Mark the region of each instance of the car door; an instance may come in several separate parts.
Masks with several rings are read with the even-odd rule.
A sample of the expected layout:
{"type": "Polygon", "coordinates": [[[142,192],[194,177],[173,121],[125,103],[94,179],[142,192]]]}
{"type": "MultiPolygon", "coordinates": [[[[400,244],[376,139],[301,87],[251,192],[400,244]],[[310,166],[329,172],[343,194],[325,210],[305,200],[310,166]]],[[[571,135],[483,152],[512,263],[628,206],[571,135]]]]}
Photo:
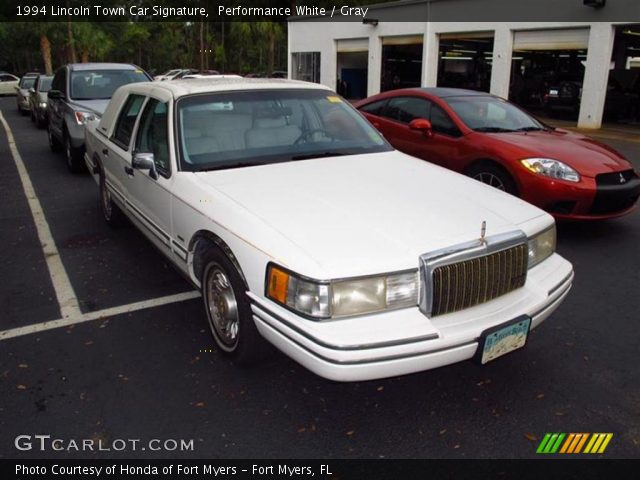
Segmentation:
{"type": "Polygon", "coordinates": [[[432,126],[432,137],[423,137],[421,141],[423,146],[422,150],[424,159],[450,169],[460,171],[463,167],[462,153],[465,149],[464,141],[464,137],[462,133],[445,110],[433,102],[429,101],[431,105],[429,109],[430,113],[429,119],[432,126]]]}
{"type": "Polygon", "coordinates": [[[146,100],[145,95],[135,94],[130,94],[123,103],[122,107],[117,115],[116,123],[108,139],[101,148],[102,152],[97,152],[101,157],[105,174],[105,179],[110,190],[129,211],[130,194],[129,189],[131,185],[130,179],[134,173],[132,166],[132,150],[131,145],[135,126],[143,105],[146,100]]]}
{"type": "MultiPolygon", "coordinates": [[[[50,93],[47,101],[48,107],[49,123],[49,127],[57,138],[62,138],[62,127],[64,112],[64,98],[52,98],[50,93]]],[[[62,66],[55,74],[52,83],[50,92],[53,91],[60,92],[61,96],[66,96],[66,68],[62,66]]]]}
{"type": "Polygon", "coordinates": [[[151,239],[169,256],[172,249],[171,196],[172,169],[170,161],[169,132],[169,114],[170,102],[168,98],[164,101],[157,98],[149,97],[143,108],[136,129],[134,148],[134,153],[152,153],[156,172],[145,170],[135,170],[127,176],[127,188],[131,212],[145,228],[151,239]]]}

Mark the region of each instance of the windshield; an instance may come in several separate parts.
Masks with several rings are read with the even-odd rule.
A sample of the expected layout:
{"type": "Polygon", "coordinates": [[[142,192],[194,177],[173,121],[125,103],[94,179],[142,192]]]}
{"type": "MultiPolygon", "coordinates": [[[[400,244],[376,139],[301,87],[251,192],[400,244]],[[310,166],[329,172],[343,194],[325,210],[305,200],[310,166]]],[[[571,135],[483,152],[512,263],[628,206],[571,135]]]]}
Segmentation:
{"type": "Polygon", "coordinates": [[[488,96],[469,96],[465,97],[450,97],[444,99],[466,125],[475,131],[492,133],[520,131],[527,131],[542,130],[546,128],[543,124],[512,104],[499,98],[488,96]]]}
{"type": "Polygon", "coordinates": [[[54,77],[40,77],[40,79],[38,89],[41,92],[48,92],[51,88],[52,78],[54,77]]]}
{"type": "Polygon", "coordinates": [[[71,73],[71,78],[70,97],[75,100],[87,100],[110,99],[117,88],[125,84],[148,81],[148,78],[142,70],[102,70],[88,71],[75,71],[71,73]]]}
{"type": "Polygon", "coordinates": [[[23,89],[29,89],[33,87],[35,83],[36,77],[23,77],[20,82],[20,88],[23,89]]]}
{"type": "Polygon", "coordinates": [[[181,166],[183,170],[196,171],[241,167],[332,156],[360,154],[393,150],[383,138],[354,108],[330,91],[322,90],[309,90],[275,89],[271,90],[233,92],[185,97],[177,102],[177,118],[181,166]]]}

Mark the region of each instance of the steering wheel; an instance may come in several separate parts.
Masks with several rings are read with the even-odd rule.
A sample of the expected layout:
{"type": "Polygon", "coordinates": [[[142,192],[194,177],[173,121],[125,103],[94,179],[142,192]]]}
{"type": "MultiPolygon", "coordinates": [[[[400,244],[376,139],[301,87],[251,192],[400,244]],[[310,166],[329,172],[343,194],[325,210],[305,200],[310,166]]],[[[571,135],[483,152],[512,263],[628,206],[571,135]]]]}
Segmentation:
{"type": "Polygon", "coordinates": [[[294,142],[294,146],[304,141],[306,141],[313,135],[317,133],[324,133],[326,137],[331,138],[332,138],[325,129],[319,128],[315,128],[313,129],[307,130],[303,132],[302,133],[294,142]]]}

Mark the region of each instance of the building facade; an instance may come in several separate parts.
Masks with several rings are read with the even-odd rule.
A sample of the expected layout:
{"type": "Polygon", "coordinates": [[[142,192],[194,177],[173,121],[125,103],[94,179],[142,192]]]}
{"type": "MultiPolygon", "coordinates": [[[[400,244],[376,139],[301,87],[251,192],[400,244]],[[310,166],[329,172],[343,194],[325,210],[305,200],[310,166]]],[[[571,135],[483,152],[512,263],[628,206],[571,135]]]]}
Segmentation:
{"type": "MultiPolygon", "coordinates": [[[[347,21],[322,21],[316,18],[291,18],[289,22],[288,51],[288,69],[291,78],[318,82],[329,86],[348,98],[357,99],[395,88],[448,86],[487,91],[534,110],[559,107],[571,114],[582,128],[600,128],[602,121],[610,116],[635,122],[640,120],[640,22],[592,20],[611,17],[602,15],[606,8],[625,7],[626,0],[608,0],[623,3],[596,9],[585,4],[590,0],[572,2],[560,16],[576,21],[525,21],[507,20],[508,15],[496,12],[501,0],[482,0],[485,10],[476,21],[455,21],[455,14],[437,15],[436,6],[462,6],[472,0],[411,0],[371,6],[365,18],[347,21]],[[549,95],[563,97],[563,101],[550,102],[549,95]],[[492,15],[506,20],[498,22],[486,20],[492,15]],[[422,21],[409,21],[412,17],[422,21]]],[[[541,8],[559,3],[542,1],[532,3],[541,8]]]]}

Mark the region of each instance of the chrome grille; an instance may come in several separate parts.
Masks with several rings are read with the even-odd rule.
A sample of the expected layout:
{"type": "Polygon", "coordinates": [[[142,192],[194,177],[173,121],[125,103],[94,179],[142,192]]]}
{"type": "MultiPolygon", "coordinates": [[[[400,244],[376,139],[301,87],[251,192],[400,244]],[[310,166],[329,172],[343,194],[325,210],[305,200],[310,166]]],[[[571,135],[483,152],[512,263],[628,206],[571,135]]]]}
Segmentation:
{"type": "Polygon", "coordinates": [[[432,316],[440,315],[457,311],[489,301],[523,286],[526,280],[528,256],[528,249],[526,244],[521,244],[486,255],[454,263],[442,265],[435,268],[432,273],[432,286],[433,290],[431,312],[432,316]]]}

